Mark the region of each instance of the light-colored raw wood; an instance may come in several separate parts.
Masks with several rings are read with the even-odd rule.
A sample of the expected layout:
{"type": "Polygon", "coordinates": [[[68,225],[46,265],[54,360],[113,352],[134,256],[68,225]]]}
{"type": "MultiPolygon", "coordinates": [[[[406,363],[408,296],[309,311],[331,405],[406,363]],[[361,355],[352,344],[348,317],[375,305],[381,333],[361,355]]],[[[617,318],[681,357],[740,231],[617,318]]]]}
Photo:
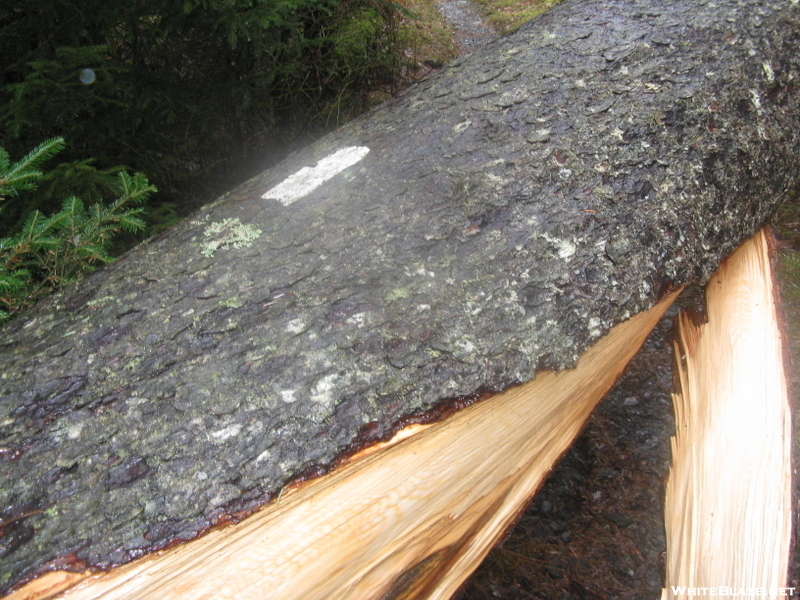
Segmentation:
{"type": "Polygon", "coordinates": [[[79,582],[92,575],[89,571],[81,572],[53,571],[47,573],[33,581],[19,590],[8,595],[7,598],[12,599],[23,598],[26,600],[46,600],[53,597],[59,593],[74,586],[79,582]]]}
{"type": "MultiPolygon", "coordinates": [[[[526,504],[552,466],[577,435],[594,406],[620,374],[675,296],[617,326],[582,357],[576,369],[559,373],[543,372],[533,381],[466,408],[446,420],[421,428],[399,442],[362,456],[334,472],[283,494],[279,503],[275,503],[237,525],[214,531],[195,541],[98,576],[89,577],[62,595],[71,600],[105,599],[216,600],[243,598],[281,600],[388,599],[449,598],[492,548],[526,504]]],[[[11,595],[13,599],[31,598],[24,588],[11,595]]]]}
{"type": "Polygon", "coordinates": [[[695,588],[715,589],[715,596],[736,593],[742,597],[765,597],[755,590],[761,587],[770,598],[781,596],[780,591],[768,592],[786,585],[791,525],[790,414],[768,247],[764,232],[760,232],[723,263],[706,288],[708,323],[696,326],[685,312],[680,317],[680,343],[676,346],[681,391],[673,395],[676,417],[676,433],[672,440],[673,463],[668,481],[665,513],[668,555],[664,599],[685,598],[703,594],[695,588]]]}

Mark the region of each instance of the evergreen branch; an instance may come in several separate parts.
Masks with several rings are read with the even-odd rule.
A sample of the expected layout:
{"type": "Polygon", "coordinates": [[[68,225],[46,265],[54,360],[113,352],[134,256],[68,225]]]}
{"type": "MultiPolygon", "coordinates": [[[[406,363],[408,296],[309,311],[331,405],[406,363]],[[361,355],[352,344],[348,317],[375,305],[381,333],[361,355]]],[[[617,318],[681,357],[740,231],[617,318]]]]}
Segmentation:
{"type": "Polygon", "coordinates": [[[0,159],[0,167],[5,166],[0,173],[0,198],[7,196],[16,196],[20,190],[30,190],[35,188],[37,182],[42,179],[43,174],[38,167],[65,147],[63,138],[53,138],[41,144],[35,148],[14,165],[8,166],[9,161],[7,152],[3,151],[5,161],[0,159]]]}
{"type": "MultiPolygon", "coordinates": [[[[83,200],[74,194],[64,200],[59,211],[48,217],[37,209],[30,213],[19,230],[11,237],[0,239],[0,322],[6,320],[41,297],[95,269],[96,265],[110,262],[109,244],[114,235],[121,230],[135,232],[144,229],[145,223],[139,216],[145,211],[141,205],[156,189],[141,172],[131,175],[120,170],[112,187],[118,191],[118,196],[111,204],[94,203],[88,208],[83,200]]],[[[63,140],[55,139],[42,144],[9,169],[10,160],[6,152],[0,148],[0,167],[6,167],[4,173],[12,173],[14,178],[0,181],[10,181],[9,189],[15,191],[33,188],[42,178],[42,173],[34,169],[54,154],[63,144],[63,140]]],[[[89,161],[79,161],[77,168],[89,167],[89,161]]],[[[102,173],[109,176],[111,170],[102,173]]]]}
{"type": "Polygon", "coordinates": [[[27,270],[19,269],[10,273],[4,273],[0,272],[0,292],[7,292],[21,289],[27,282],[30,277],[30,273],[27,270]]]}

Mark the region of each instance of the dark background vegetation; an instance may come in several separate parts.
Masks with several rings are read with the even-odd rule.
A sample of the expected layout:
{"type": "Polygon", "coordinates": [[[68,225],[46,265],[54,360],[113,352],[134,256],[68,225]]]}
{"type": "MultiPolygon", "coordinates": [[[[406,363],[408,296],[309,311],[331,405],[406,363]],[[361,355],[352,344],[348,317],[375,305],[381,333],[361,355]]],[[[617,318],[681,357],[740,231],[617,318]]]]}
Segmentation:
{"type": "MultiPolygon", "coordinates": [[[[0,4],[0,56],[4,57],[0,86],[0,324],[58,287],[75,280],[149,236],[159,232],[242,181],[269,167],[294,150],[395,93],[417,72],[413,45],[434,35],[407,25],[424,20],[404,6],[413,0],[295,0],[133,0],[125,3],[102,0],[19,0],[0,4]]],[[[420,4],[428,16],[433,6],[420,4]]]]}
{"type": "Polygon", "coordinates": [[[67,145],[35,192],[6,199],[0,219],[0,238],[12,235],[35,208],[48,215],[58,211],[65,197],[74,193],[87,203],[116,196],[115,173],[121,168],[144,173],[160,191],[149,199],[144,215],[150,233],[167,226],[240,181],[268,167],[291,150],[358,113],[399,87],[408,63],[397,24],[414,15],[392,0],[133,0],[125,3],[102,0],[18,0],[0,5],[0,55],[4,60],[0,85],[0,145],[16,160],[47,139],[61,136],[67,145]]]}

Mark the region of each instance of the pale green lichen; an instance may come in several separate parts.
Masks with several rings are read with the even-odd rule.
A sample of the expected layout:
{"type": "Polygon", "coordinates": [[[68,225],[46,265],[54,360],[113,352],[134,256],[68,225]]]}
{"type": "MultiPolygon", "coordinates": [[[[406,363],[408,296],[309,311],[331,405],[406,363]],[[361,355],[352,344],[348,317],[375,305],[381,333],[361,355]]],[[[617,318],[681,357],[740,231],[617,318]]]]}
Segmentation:
{"type": "Polygon", "coordinates": [[[219,304],[221,307],[230,308],[236,309],[242,307],[243,303],[238,296],[236,296],[220,301],[219,304]]]}
{"type": "Polygon", "coordinates": [[[608,199],[613,198],[614,194],[612,187],[607,185],[598,185],[592,189],[593,194],[598,198],[603,199],[608,199]]]}
{"type": "Polygon", "coordinates": [[[204,234],[207,238],[211,238],[209,241],[204,243],[201,252],[204,256],[212,257],[217,250],[224,247],[231,247],[235,249],[246,247],[250,247],[255,240],[261,235],[262,231],[249,224],[244,224],[237,218],[227,218],[222,221],[212,223],[204,230],[204,234]]]}
{"type": "Polygon", "coordinates": [[[408,289],[399,287],[392,290],[387,294],[386,299],[387,302],[391,302],[397,300],[406,298],[410,295],[410,291],[408,289]]]}

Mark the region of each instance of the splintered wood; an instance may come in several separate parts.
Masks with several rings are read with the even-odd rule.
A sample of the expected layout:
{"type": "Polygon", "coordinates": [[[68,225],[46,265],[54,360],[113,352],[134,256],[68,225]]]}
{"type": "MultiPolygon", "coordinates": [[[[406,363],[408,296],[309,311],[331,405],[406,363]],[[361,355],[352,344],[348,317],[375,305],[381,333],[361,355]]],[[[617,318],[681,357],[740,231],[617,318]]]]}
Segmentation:
{"type": "Polygon", "coordinates": [[[674,395],[676,433],[672,440],[673,463],[668,481],[665,516],[668,548],[666,585],[661,597],[668,599],[710,595],[746,597],[778,597],[786,583],[791,527],[790,413],[768,245],[764,232],[760,232],[725,261],[706,287],[708,323],[697,326],[686,312],[679,317],[679,343],[675,346],[681,390],[674,395]]]}
{"type": "MultiPolygon", "coordinates": [[[[396,443],[356,459],[337,471],[284,494],[280,500],[239,524],[218,530],[190,543],[80,582],[61,597],[73,600],[105,599],[220,600],[249,597],[279,600],[348,599],[442,599],[450,597],[477,566],[524,507],[560,455],[568,448],[598,401],[612,385],[675,296],[621,324],[585,353],[574,370],[541,373],[531,382],[471,406],[396,443]]],[[[13,598],[43,598],[34,583],[11,594],[13,598]]]]}

